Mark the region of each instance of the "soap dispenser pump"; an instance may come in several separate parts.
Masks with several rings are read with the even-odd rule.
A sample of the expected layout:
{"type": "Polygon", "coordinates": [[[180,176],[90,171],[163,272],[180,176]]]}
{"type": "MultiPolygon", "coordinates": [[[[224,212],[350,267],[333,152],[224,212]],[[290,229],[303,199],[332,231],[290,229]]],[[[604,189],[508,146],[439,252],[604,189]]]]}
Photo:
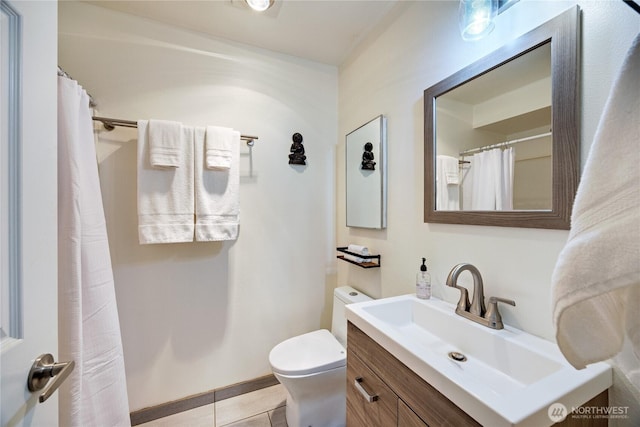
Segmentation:
{"type": "Polygon", "coordinates": [[[416,296],[420,299],[430,299],[431,295],[431,279],[430,275],[427,271],[426,258],[422,258],[422,263],[416,277],[416,296]]]}

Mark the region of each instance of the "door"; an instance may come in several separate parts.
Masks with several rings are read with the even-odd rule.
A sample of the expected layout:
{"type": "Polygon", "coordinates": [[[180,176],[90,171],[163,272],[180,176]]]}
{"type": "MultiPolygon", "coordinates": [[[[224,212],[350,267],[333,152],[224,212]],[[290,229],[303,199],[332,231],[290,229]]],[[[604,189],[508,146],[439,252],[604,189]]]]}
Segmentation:
{"type": "Polygon", "coordinates": [[[27,385],[27,377],[34,360],[43,353],[50,353],[57,357],[57,100],[56,64],[57,60],[57,3],[53,1],[0,0],[2,15],[0,26],[1,40],[1,83],[0,132],[2,136],[0,155],[0,196],[1,202],[0,293],[0,410],[2,426],[58,426],[58,405],[56,393],[44,403],[39,403],[39,393],[29,392],[27,385]]]}

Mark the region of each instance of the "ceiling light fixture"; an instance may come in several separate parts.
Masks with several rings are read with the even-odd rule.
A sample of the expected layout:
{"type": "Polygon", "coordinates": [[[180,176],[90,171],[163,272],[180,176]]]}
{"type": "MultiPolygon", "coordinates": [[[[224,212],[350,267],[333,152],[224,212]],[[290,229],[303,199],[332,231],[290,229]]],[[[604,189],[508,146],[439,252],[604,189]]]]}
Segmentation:
{"type": "Polygon", "coordinates": [[[274,0],[245,0],[248,5],[254,10],[260,12],[266,11],[268,9],[274,4],[274,0]]]}
{"type": "Polygon", "coordinates": [[[462,38],[466,41],[477,40],[489,34],[494,29],[494,19],[498,11],[498,0],[460,0],[458,18],[462,38]]]}

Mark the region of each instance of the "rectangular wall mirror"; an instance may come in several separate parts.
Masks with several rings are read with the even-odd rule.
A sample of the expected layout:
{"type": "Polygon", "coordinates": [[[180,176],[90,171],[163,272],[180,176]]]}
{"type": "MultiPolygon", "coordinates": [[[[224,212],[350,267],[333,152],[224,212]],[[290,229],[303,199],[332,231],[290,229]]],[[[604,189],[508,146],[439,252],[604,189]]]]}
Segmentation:
{"type": "Polygon", "coordinates": [[[386,170],[386,118],[381,115],[346,135],[346,226],[351,227],[356,227],[378,229],[386,228],[386,201],[387,197],[386,170]]]}
{"type": "Polygon", "coordinates": [[[425,91],[425,222],[569,229],[570,215],[578,180],[579,30],[579,8],[574,7],[425,91]]]}

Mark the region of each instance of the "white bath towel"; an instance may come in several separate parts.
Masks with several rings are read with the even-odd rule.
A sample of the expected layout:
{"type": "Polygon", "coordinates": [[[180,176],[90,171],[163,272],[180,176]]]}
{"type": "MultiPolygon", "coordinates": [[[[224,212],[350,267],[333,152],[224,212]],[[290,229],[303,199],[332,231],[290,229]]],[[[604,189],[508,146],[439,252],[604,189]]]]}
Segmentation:
{"type": "Polygon", "coordinates": [[[232,150],[234,143],[234,133],[233,129],[213,126],[207,126],[206,130],[205,145],[205,164],[208,169],[214,169],[227,170],[231,167],[232,157],[232,150]]]}
{"type": "Polygon", "coordinates": [[[353,244],[349,244],[347,248],[348,251],[351,252],[361,255],[369,255],[369,251],[367,247],[360,245],[353,244]]]}
{"type": "Polygon", "coordinates": [[[442,210],[451,211],[460,209],[460,205],[459,166],[458,159],[450,156],[438,155],[436,159],[436,210],[442,210]]]}
{"type": "Polygon", "coordinates": [[[441,156],[437,156],[437,161],[439,162],[438,167],[442,167],[442,169],[438,169],[439,173],[441,170],[447,185],[459,185],[459,163],[458,159],[450,156],[439,155],[441,156]]]}
{"type": "Polygon", "coordinates": [[[182,127],[182,153],[180,162],[176,168],[155,168],[151,165],[149,153],[148,122],[141,119],[138,123],[138,141],[137,172],[138,222],[139,242],[143,244],[188,242],[193,241],[194,231],[194,177],[193,128],[182,127]]]}
{"type": "Polygon", "coordinates": [[[196,218],[195,233],[197,241],[214,241],[233,240],[237,239],[239,224],[239,167],[240,133],[234,130],[230,145],[231,157],[230,169],[226,170],[213,170],[206,168],[205,128],[199,126],[195,131],[195,210],[196,218]]]}
{"type": "Polygon", "coordinates": [[[149,153],[151,165],[155,167],[179,167],[182,162],[182,150],[185,148],[182,140],[182,128],[181,123],[172,121],[156,120],[149,120],[148,128],[149,153]]]}
{"type": "Polygon", "coordinates": [[[367,260],[363,258],[348,254],[343,254],[344,258],[353,262],[359,263],[363,263],[368,261],[367,260]]]}
{"type": "Polygon", "coordinates": [[[640,358],[640,251],[640,115],[640,34],[635,40],[616,80],[604,109],[576,196],[568,242],[561,252],[552,277],[553,317],[558,345],[569,362],[577,368],[612,357],[620,351],[626,338],[632,346],[636,356],[640,358]]]}

